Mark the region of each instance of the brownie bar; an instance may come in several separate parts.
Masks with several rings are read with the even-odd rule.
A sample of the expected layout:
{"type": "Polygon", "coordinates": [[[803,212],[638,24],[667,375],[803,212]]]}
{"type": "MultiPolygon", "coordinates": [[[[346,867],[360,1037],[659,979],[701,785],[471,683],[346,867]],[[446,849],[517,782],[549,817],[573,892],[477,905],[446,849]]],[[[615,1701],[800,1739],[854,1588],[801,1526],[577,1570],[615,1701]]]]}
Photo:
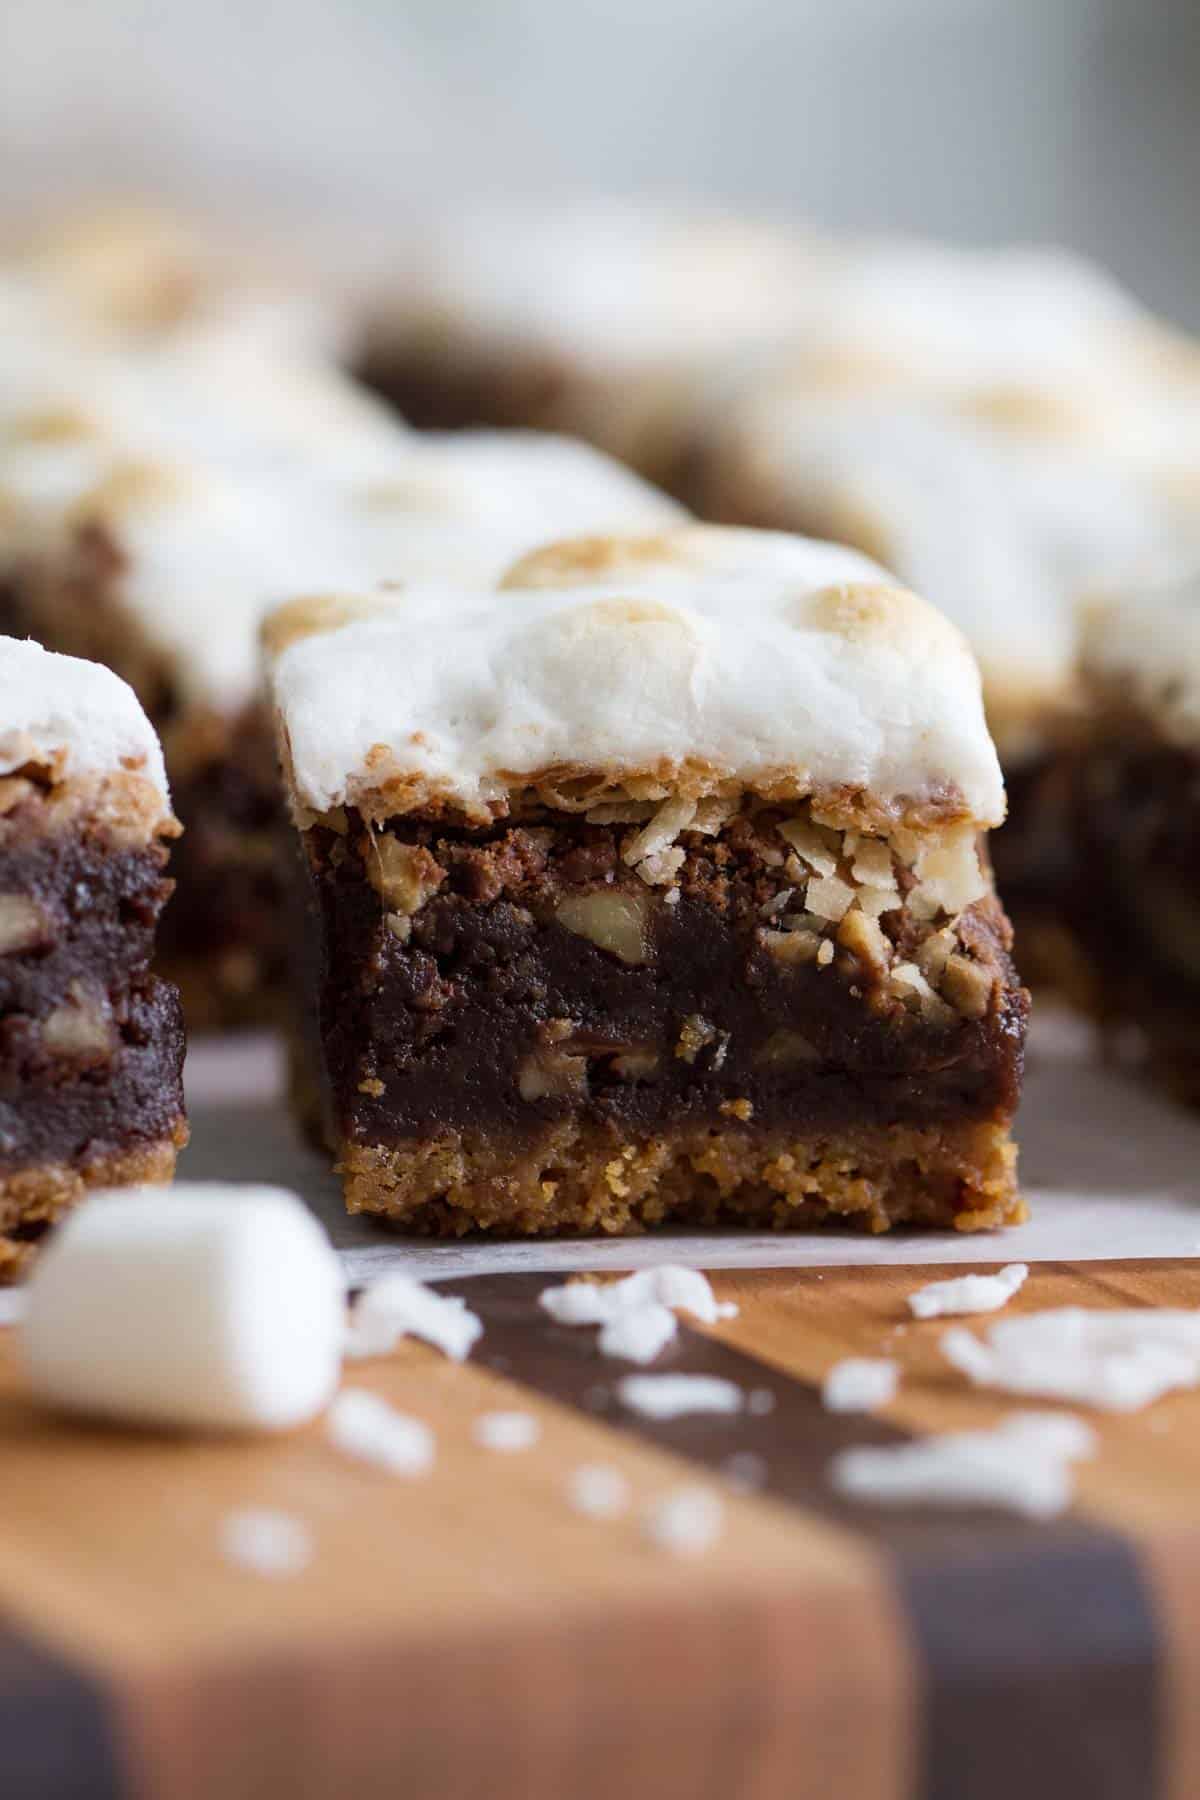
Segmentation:
{"type": "MultiPolygon", "coordinates": [[[[836,1218],[877,1231],[895,1223],[987,1227],[1020,1218],[1009,1129],[1019,1092],[1026,997],[1012,970],[1008,929],[975,838],[982,821],[949,775],[930,780],[928,737],[964,726],[982,789],[993,793],[974,672],[964,657],[966,708],[941,683],[939,724],[896,723],[897,742],[868,754],[921,778],[903,803],[814,775],[794,757],[801,732],[830,772],[857,762],[893,711],[871,699],[871,637],[907,633],[912,596],[834,581],[862,571],[852,554],[771,536],[690,529],[654,539],[551,547],[515,569],[490,623],[463,598],[411,596],[390,618],[321,619],[307,639],[291,630],[272,670],[282,748],[311,883],[304,962],[311,975],[311,1016],[296,1032],[297,1090],[307,1111],[318,1093],[351,1210],[379,1212],[419,1232],[631,1230],[672,1218],[806,1225],[836,1218]],[[755,785],[704,763],[701,749],[743,715],[753,656],[738,667],[733,618],[752,637],[756,587],[792,621],[765,642],[788,668],[756,667],[764,731],[782,753],[755,785]],[[655,776],[569,756],[519,779],[512,758],[529,739],[559,742],[548,705],[583,752],[597,716],[626,721],[630,757],[660,743],[655,776]],[[477,768],[476,705],[502,731],[503,790],[485,779],[486,802],[441,791],[434,769],[477,768]],[[860,704],[855,723],[809,704],[833,696],[813,666],[828,655],[860,704]],[[694,695],[726,684],[707,721],[669,711],[675,674],[694,695]],[[406,701],[386,724],[387,674],[404,660],[406,701]],[[537,588],[571,574],[621,599],[537,588]],[[705,659],[693,638],[728,616],[730,636],[705,659]],[[805,575],[815,632],[806,650],[785,636],[806,617],[805,575]],[[606,675],[589,723],[580,688],[606,675]],[[704,592],[726,557],[730,590],[704,592]],[[786,687],[800,726],[774,710],[786,687]],[[347,720],[364,755],[344,755],[347,720]],[[487,670],[476,695],[466,665],[487,670]]],[[[921,609],[900,662],[915,654],[935,616],[921,609]]],[[[962,652],[937,620],[938,652],[962,652]]]]}
{"type": "Polygon", "coordinates": [[[1196,628],[1200,584],[1193,578],[1115,597],[1089,614],[1084,627],[1083,663],[1088,728],[1074,766],[1072,828],[1079,872],[1069,916],[1081,965],[1076,997],[1106,1031],[1132,1025],[1155,1078],[1184,1103],[1200,1106],[1200,709],[1200,633],[1196,628]]]}
{"type": "Polygon", "coordinates": [[[896,1223],[991,1225],[1012,1217],[1012,1151],[1006,1136],[1019,1085],[1025,1002],[1008,958],[1008,929],[994,898],[966,909],[953,929],[908,918],[899,902],[877,920],[857,910],[836,921],[807,912],[797,899],[812,871],[790,846],[799,837],[852,893],[855,849],[802,815],[742,809],[713,836],[683,831],[672,887],[652,888],[623,859],[632,828],[547,810],[486,834],[397,820],[375,831],[351,814],[344,835],[316,827],[306,839],[326,957],[319,1002],[332,1128],[352,1209],[383,1211],[419,1230],[458,1231],[472,1224],[518,1230],[623,1229],[672,1217],[806,1225],[840,1214],[874,1230],[896,1223]]]}
{"type": "Polygon", "coordinates": [[[181,1083],[184,1043],[179,995],[151,969],[157,922],[173,885],[165,878],[167,838],[178,830],[167,808],[157,745],[129,690],[103,669],[43,653],[32,644],[0,640],[0,950],[0,1279],[19,1274],[46,1228],[90,1187],[132,1180],[169,1181],[178,1149],[187,1141],[181,1083]]]}

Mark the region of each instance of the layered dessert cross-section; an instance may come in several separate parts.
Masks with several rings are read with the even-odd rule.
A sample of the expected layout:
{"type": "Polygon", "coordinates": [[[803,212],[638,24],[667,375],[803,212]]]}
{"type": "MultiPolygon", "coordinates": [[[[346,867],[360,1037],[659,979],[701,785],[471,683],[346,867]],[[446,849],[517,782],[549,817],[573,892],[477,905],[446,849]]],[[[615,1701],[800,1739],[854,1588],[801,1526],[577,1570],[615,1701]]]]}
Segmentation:
{"type": "Polygon", "coordinates": [[[424,1233],[626,1231],[673,1219],[801,1226],[836,1220],[877,1231],[899,1224],[984,1228],[1020,1218],[1010,1128],[1020,1085],[1026,1000],[1009,959],[1009,927],[993,893],[982,835],[1003,816],[1003,783],[983,718],[977,667],[956,629],[857,553],[778,534],[684,526],[649,538],[588,538],[553,546],[520,561],[495,593],[416,588],[381,610],[354,599],[289,611],[269,672],[281,757],[308,875],[306,1093],[318,1092],[349,1206],[424,1233]]]}
{"type": "Polygon", "coordinates": [[[107,669],[4,637],[0,642],[0,1280],[19,1275],[49,1225],[92,1187],[169,1180],[186,1132],[181,1081],[184,1044],[179,995],[151,972],[156,928],[172,884],[165,877],[168,839],[176,835],[157,739],[131,690],[107,669]]]}

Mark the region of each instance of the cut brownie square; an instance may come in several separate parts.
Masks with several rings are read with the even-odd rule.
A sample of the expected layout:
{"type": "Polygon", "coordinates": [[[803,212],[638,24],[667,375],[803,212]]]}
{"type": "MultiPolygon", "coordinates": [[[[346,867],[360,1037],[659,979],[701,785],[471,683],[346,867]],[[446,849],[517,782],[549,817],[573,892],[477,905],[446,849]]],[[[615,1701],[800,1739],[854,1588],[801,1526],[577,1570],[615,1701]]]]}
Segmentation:
{"type": "Polygon", "coordinates": [[[186,1133],[181,1082],[184,1044],[179,994],[150,971],[157,923],[168,893],[166,840],[176,835],[157,739],[130,689],[107,669],[7,638],[0,639],[0,1280],[19,1274],[46,1228],[91,1187],[169,1180],[186,1133]]]}
{"type": "Polygon", "coordinates": [[[362,586],[429,575],[480,582],[495,577],[519,551],[568,531],[653,526],[682,516],[673,504],[596,451],[562,440],[488,435],[446,445],[417,439],[345,376],[311,356],[285,333],[277,344],[254,313],[185,323],[118,348],[31,326],[29,356],[0,361],[0,571],[7,628],[66,652],[106,662],[132,683],[162,735],[177,808],[187,830],[176,863],[181,895],[165,921],[164,953],[194,1027],[267,1019],[283,983],[283,893],[275,837],[279,808],[273,749],[257,707],[257,629],[264,610],[298,588],[362,586]]]}
{"type": "Polygon", "coordinates": [[[353,601],[314,609],[310,635],[293,607],[271,671],[281,756],[311,882],[309,1047],[348,1204],[425,1232],[627,1231],[673,1218],[792,1226],[839,1220],[876,1230],[903,1223],[980,1228],[1021,1218],[1009,1129],[1018,1098],[1027,997],[1016,981],[980,835],[1004,813],[1000,771],[983,719],[977,668],[955,628],[855,552],[775,534],[686,526],[648,539],[587,539],[550,547],[513,568],[500,595],[417,589],[374,612],[353,601]]]}
{"type": "Polygon", "coordinates": [[[1135,1025],[1155,1077],[1189,1105],[1200,1105],[1200,575],[1144,589],[1094,605],[1083,619],[1082,662],[1088,729],[1076,763],[1073,821],[1080,873],[1069,921],[1084,952],[1087,981],[1077,995],[1105,1027],[1135,1025]]]}

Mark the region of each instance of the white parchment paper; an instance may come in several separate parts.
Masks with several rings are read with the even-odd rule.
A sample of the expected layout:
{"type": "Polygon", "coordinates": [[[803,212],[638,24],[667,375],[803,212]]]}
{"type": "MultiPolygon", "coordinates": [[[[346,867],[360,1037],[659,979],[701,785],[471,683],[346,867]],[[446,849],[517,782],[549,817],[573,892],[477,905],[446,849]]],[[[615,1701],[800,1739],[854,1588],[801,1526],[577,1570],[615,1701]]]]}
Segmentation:
{"type": "Polygon", "coordinates": [[[275,1182],[296,1189],[324,1222],[354,1283],[396,1268],[426,1279],[523,1270],[625,1269],[670,1259],[715,1268],[962,1263],[1200,1256],[1200,1121],[1167,1103],[1126,1069],[1097,1065],[1086,1030],[1063,1015],[1048,1013],[1034,1024],[1020,1125],[1022,1183],[1033,1212],[1030,1224],[999,1234],[964,1236],[953,1233],[869,1237],[838,1231],[788,1233],[669,1231],[641,1238],[502,1242],[407,1241],[374,1222],[345,1216],[337,1182],[293,1132],[283,1100],[283,1062],[278,1046],[267,1037],[202,1041],[190,1052],[187,1075],[194,1138],[178,1170],[182,1178],[275,1182]]]}

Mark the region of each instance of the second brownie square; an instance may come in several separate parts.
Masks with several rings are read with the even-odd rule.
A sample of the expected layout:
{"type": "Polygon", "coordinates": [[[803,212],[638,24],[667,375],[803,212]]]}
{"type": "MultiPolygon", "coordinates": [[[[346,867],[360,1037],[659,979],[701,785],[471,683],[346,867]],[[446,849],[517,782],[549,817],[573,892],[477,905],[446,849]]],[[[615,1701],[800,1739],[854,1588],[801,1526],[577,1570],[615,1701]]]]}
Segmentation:
{"type": "Polygon", "coordinates": [[[852,554],[775,536],[687,529],[650,541],[586,543],[545,552],[515,575],[530,586],[470,602],[415,594],[386,613],[289,645],[274,669],[282,747],[311,884],[314,1057],[348,1204],[423,1231],[627,1231],[672,1218],[791,1226],[838,1220],[875,1230],[901,1223],[978,1228],[1019,1218],[1009,1129],[1018,1096],[1026,999],[1009,962],[1009,934],[976,836],[1000,789],[971,661],[954,632],[908,594],[849,578],[875,572],[852,554]],[[612,726],[625,750],[600,755],[600,733],[612,726]],[[793,673],[791,717],[777,710],[793,673]]]}

